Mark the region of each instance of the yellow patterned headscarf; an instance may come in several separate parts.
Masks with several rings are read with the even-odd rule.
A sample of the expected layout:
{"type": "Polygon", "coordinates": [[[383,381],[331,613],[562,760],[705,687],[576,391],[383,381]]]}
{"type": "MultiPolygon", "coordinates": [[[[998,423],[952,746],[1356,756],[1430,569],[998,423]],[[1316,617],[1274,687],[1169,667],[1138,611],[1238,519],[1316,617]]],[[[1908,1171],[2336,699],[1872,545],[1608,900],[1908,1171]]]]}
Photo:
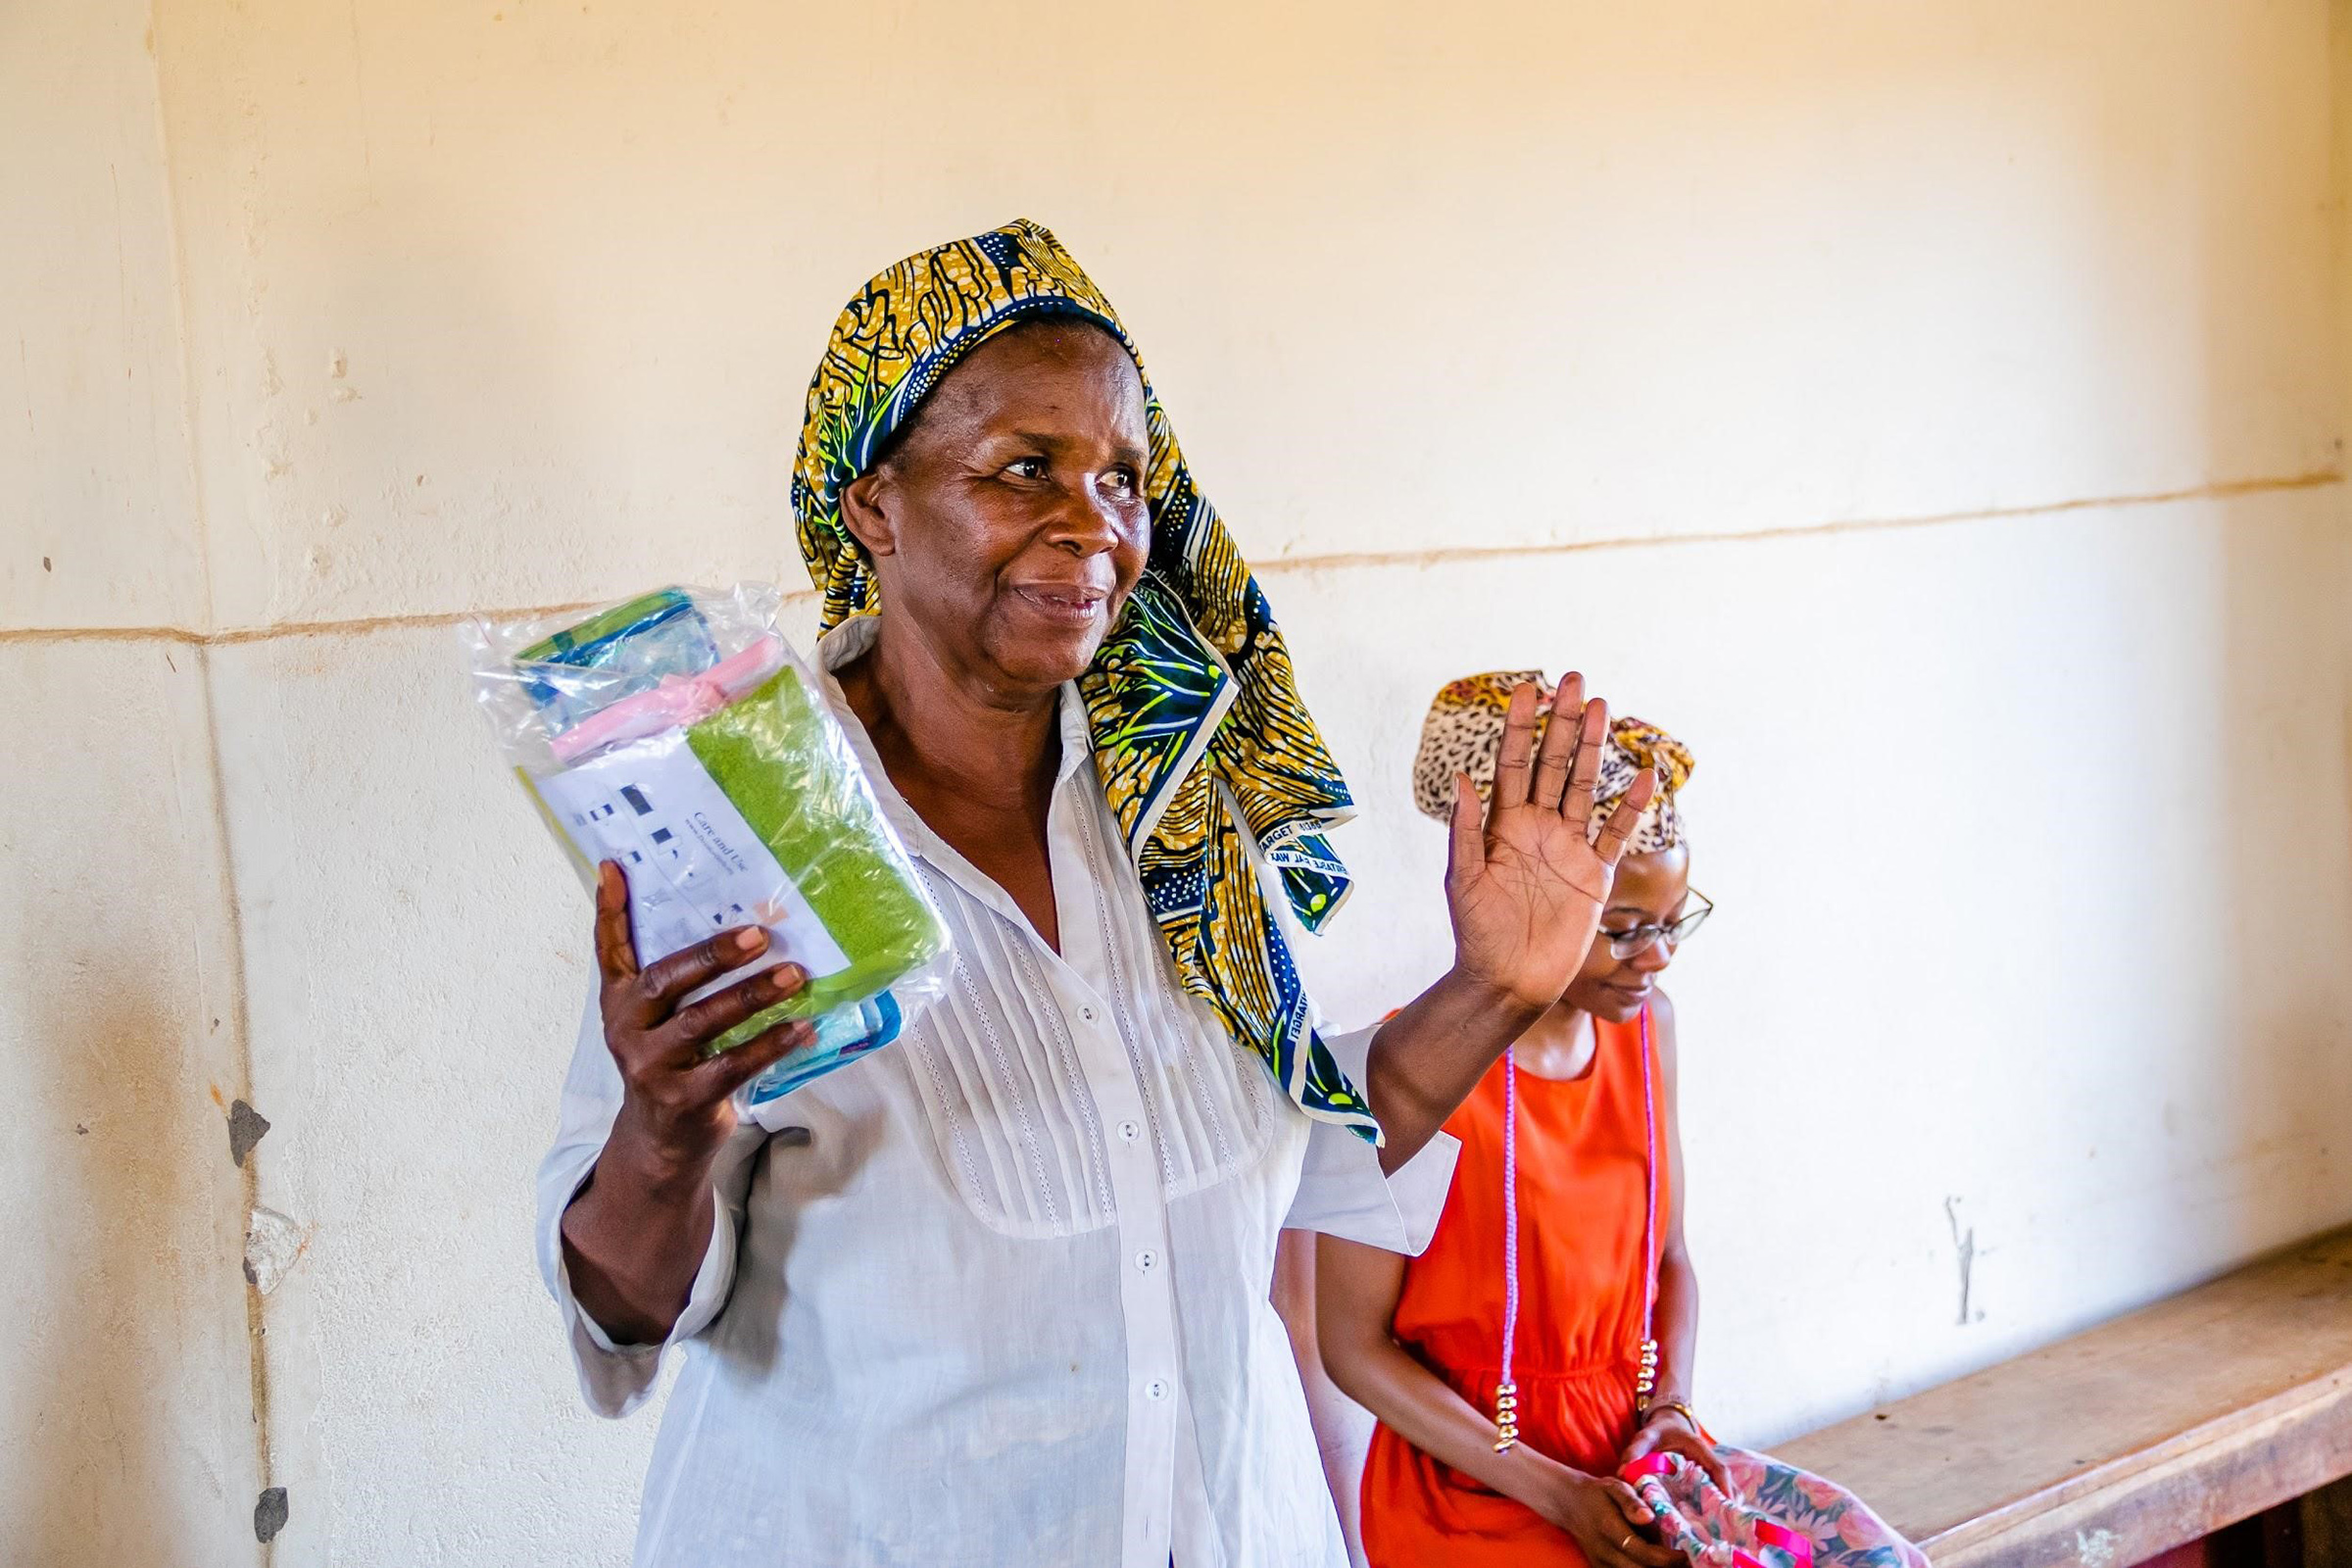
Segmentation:
{"type": "Polygon", "coordinates": [[[911,256],[872,278],[843,310],[810,385],[791,493],[804,556],[823,597],[823,628],[880,608],[872,565],[841,520],[840,490],[868,469],[942,378],[971,350],[1004,328],[1043,318],[1077,318],[1110,331],[1135,358],[1145,390],[1151,453],[1145,487],[1153,528],[1148,564],[1118,622],[1078,684],[1087,711],[1098,773],[1183,987],[1207,1002],[1236,1042],[1252,1050],[1305,1113],[1380,1138],[1366,1104],[1314,1031],[1299,977],[1252,858],[1263,858],[1302,925],[1318,931],[1348,895],[1348,877],[1322,832],[1352,813],[1350,796],[1295,688],[1291,660],[1266,601],[1215,511],[1196,486],[1135,346],[1106,299],[1048,230],[1025,220],[911,256]]]}
{"type": "MultiPolygon", "coordinates": [[[[1470,775],[1483,801],[1491,795],[1511,692],[1523,682],[1537,685],[1539,732],[1549,722],[1556,692],[1540,670],[1487,672],[1451,681],[1440,690],[1426,717],[1413,768],[1414,803],[1424,813],[1445,821],[1450,817],[1457,772],[1470,775]]],[[[1628,854],[1655,853],[1684,843],[1687,836],[1677,798],[1695,766],[1690,751],[1668,733],[1637,717],[1613,717],[1603,745],[1588,834],[1595,839],[1643,769],[1655,768],[1659,787],[1627,845],[1628,854]]]]}

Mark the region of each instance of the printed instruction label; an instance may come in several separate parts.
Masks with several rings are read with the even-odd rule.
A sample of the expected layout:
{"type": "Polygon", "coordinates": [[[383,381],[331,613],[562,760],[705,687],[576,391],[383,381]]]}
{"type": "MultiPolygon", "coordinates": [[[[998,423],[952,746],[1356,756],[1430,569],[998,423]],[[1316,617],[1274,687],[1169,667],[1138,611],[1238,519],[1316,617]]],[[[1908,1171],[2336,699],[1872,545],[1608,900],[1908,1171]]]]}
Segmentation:
{"type": "MultiPolygon", "coordinates": [[[[816,979],[843,970],[849,961],[802,894],[694,754],[682,731],[672,730],[531,780],[556,819],[588,861],[616,860],[627,874],[638,962],[643,966],[732,927],[756,923],[766,930],[771,944],[754,970],[792,960],[816,979]]],[[[734,973],[696,996],[742,977],[734,973]]]]}

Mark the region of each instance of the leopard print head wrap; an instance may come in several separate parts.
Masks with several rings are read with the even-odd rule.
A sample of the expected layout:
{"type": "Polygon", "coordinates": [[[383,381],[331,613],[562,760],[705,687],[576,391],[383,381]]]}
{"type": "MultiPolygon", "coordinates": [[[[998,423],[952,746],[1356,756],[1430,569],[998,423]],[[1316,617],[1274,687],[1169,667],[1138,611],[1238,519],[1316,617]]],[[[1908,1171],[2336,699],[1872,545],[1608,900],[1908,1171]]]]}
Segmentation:
{"type": "MultiPolygon", "coordinates": [[[[1551,714],[1556,690],[1538,670],[1487,672],[1452,681],[1440,690],[1425,719],[1412,776],[1415,805],[1422,812],[1443,821],[1450,817],[1456,772],[1469,774],[1483,801],[1491,795],[1511,692],[1522,682],[1539,687],[1539,735],[1551,714]]],[[[1603,749],[1589,833],[1595,838],[1643,768],[1657,769],[1660,788],[1628,843],[1628,854],[1654,853],[1685,843],[1685,824],[1676,798],[1695,766],[1690,750],[1665,731],[1635,717],[1613,718],[1603,749]]]]}

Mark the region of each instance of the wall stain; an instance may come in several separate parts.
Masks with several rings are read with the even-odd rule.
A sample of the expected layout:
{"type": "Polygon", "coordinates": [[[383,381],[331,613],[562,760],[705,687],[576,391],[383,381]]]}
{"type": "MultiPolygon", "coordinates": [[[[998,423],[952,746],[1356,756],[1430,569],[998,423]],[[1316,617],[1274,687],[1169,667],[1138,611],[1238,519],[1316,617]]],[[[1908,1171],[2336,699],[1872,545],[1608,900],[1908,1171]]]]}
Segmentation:
{"type": "Polygon", "coordinates": [[[1979,1311],[1972,1320],[1972,1300],[1973,1266],[1978,1253],[1973,1226],[1963,1231],[1958,1215],[1960,1200],[1957,1196],[1947,1196],[1943,1204],[1958,1258],[1959,1288],[1957,1324],[1964,1327],[1984,1315],[1979,1311]]]}
{"type": "Polygon", "coordinates": [[[234,1101],[229,1110],[227,1125],[230,1157],[233,1165],[242,1168],[253,1149],[270,1129],[271,1123],[260,1114],[248,1102],[240,1098],[234,1101]]]}
{"type": "Polygon", "coordinates": [[[258,1498],[254,1512],[254,1527],[257,1540],[264,1544],[271,1543],[287,1522],[290,1513],[288,1494],[286,1488],[273,1486],[263,1491],[258,1498]]]}
{"type": "MultiPolygon", "coordinates": [[[[256,1537],[262,1545],[260,1568],[271,1568],[275,1561],[273,1539],[286,1523],[286,1489],[272,1485],[274,1460],[272,1412],[267,1348],[266,1295],[260,1283],[253,1243],[255,1218],[264,1211],[259,1202],[259,1162],[250,1150],[238,1165],[241,1202],[248,1219],[243,1253],[240,1257],[249,1357],[249,1388],[256,1475],[263,1489],[255,1512],[256,1537]]],[[[225,902],[230,1038],[237,1102],[244,1104],[253,1090],[250,1004],[246,987],[245,921],[237,886],[217,710],[214,706],[209,653],[202,643],[196,645],[197,685],[205,704],[204,721],[220,861],[219,875],[225,902]]],[[[218,1085],[208,1085],[214,1102],[234,1120],[234,1114],[218,1085]]],[[[295,1248],[292,1260],[298,1260],[307,1239],[295,1248]]],[[[215,1032],[222,1026],[221,1016],[210,1019],[215,1032]]]]}
{"type": "Polygon", "coordinates": [[[306,1253],[311,1235],[289,1216],[258,1205],[249,1211],[242,1267],[245,1281],[264,1298],[271,1294],[306,1253]]]}

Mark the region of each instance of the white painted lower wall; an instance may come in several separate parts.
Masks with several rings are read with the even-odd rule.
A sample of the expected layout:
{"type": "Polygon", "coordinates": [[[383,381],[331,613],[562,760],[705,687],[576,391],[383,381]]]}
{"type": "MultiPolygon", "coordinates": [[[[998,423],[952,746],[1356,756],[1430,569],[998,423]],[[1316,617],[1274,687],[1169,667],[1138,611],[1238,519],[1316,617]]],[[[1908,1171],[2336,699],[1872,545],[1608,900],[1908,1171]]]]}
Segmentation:
{"type": "MultiPolygon", "coordinates": [[[[1367,1018],[1406,998],[1445,961],[1439,829],[1411,812],[1405,775],[1422,706],[1444,678],[1472,669],[1568,662],[1694,747],[1694,877],[1722,910],[1672,980],[1684,1022],[1691,1235],[1706,1291],[1700,1396],[1718,1431],[1763,1443],[2014,1352],[2352,1215],[2339,1114],[2352,1096],[2351,851],[2343,718],[2352,666],[2341,609],[2352,572],[2337,488],[1972,524],[1460,564],[1276,573],[1266,581],[1364,812],[1340,840],[1362,879],[1354,904],[1304,960],[1335,1016],[1367,1018]],[[1973,1248],[1968,1322],[1959,1321],[1962,1248],[1973,1248]]],[[[262,1198],[317,1233],[270,1309],[301,1332],[270,1341],[272,1397],[311,1423],[280,1474],[308,1506],[287,1537],[331,1563],[518,1561],[561,1541],[565,1561],[620,1560],[651,1420],[616,1429],[583,1421],[529,1258],[527,1172],[547,1134],[588,960],[584,895],[494,759],[465,694],[448,629],[287,638],[217,650],[220,736],[252,990],[257,1100],[289,1130],[263,1163],[262,1198]]]]}

